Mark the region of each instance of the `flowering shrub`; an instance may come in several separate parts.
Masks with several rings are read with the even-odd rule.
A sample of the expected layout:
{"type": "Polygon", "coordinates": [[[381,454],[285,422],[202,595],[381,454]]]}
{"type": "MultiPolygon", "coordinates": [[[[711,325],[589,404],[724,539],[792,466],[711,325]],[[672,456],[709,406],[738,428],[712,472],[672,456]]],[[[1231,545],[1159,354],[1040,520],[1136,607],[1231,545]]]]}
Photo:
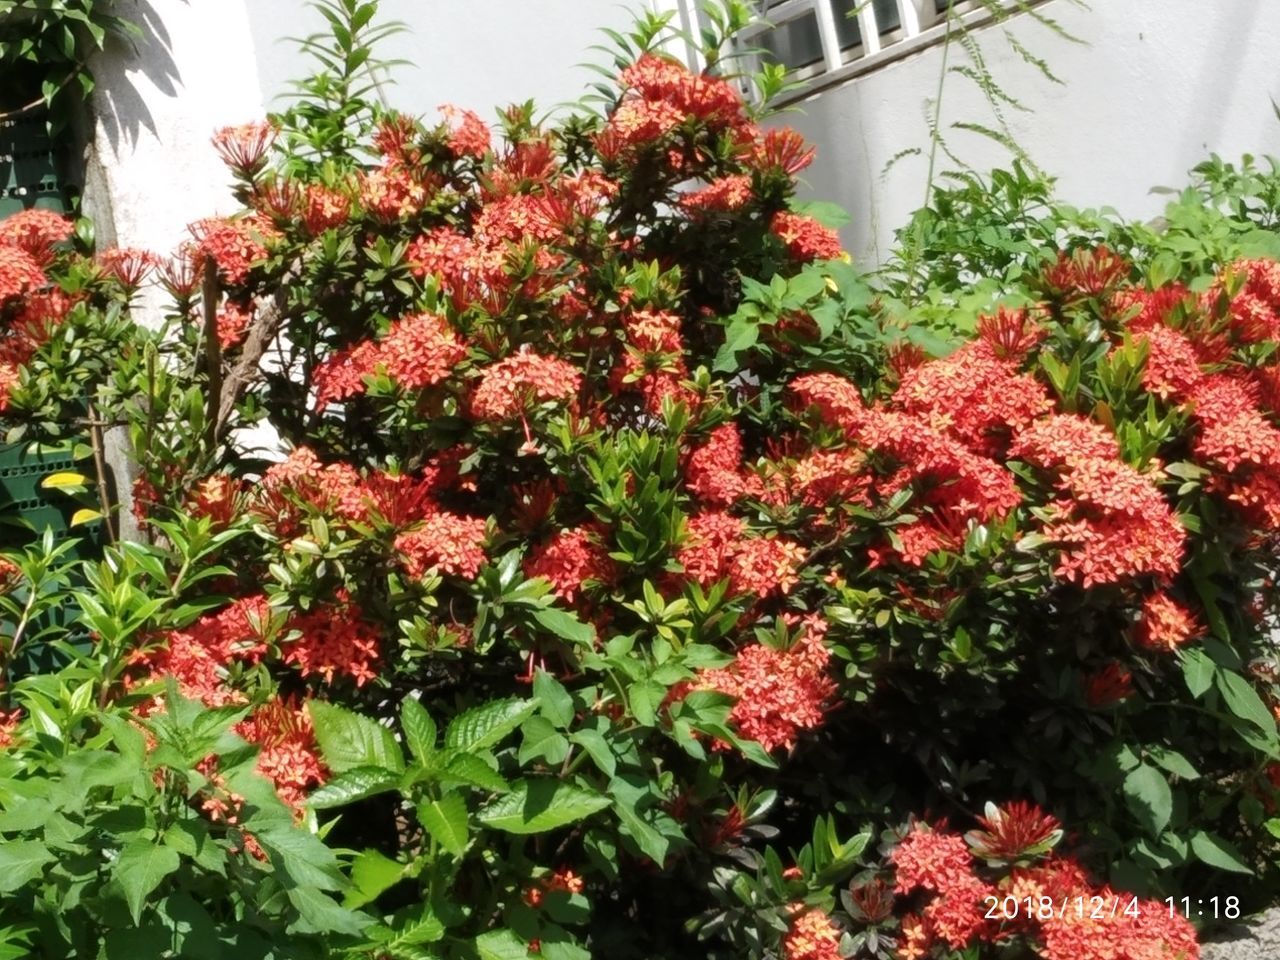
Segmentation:
{"type": "MultiPolygon", "coordinates": [[[[188,900],[214,897],[218,936],[230,944],[238,918],[278,956],[449,957],[958,957],[1004,949],[1030,956],[1178,960],[1199,956],[1194,931],[1166,898],[1232,893],[1249,910],[1275,896],[1279,673],[1268,635],[1274,621],[1280,265],[1239,245],[1199,259],[1170,256],[1159,235],[1104,220],[1024,230],[1003,254],[951,245],[940,220],[907,269],[868,279],[841,258],[836,234],[794,201],[795,179],[813,155],[794,132],[761,126],[728,79],[692,72],[657,51],[665,21],[652,17],[627,36],[600,108],[540,127],[528,106],[505,111],[498,131],[452,107],[432,124],[351,102],[339,131],[309,101],[273,120],[217,133],[244,211],[193,225],[191,239],[159,271],[174,304],[162,357],[135,374],[139,398],[123,401],[143,469],[133,506],[154,542],[116,549],[80,596],[96,641],[80,682],[38,677],[19,685],[0,782],[0,833],[34,845],[0,917],[49,951],[69,936],[28,920],[67,894],[53,860],[65,834],[15,813],[40,783],[73,777],[49,738],[132,757],[131,777],[102,772],[74,811],[106,856],[150,857],[143,873],[102,867],[78,935],[96,944],[135,929],[195,940],[188,900]],[[258,425],[280,438],[279,456],[257,456],[241,428],[258,425]],[[976,307],[964,271],[1000,260],[976,307]],[[933,257],[940,266],[929,297],[915,283],[933,257]],[[987,809],[970,834],[948,829],[987,809]]],[[[361,5],[337,42],[359,43],[361,5]]]]}

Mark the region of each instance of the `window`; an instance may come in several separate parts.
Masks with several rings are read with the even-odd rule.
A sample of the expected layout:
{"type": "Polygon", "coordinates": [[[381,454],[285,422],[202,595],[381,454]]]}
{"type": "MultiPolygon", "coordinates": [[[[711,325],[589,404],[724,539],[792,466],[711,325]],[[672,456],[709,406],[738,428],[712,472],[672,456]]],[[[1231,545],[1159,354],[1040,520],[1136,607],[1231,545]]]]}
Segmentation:
{"type": "MultiPolygon", "coordinates": [[[[824,56],[818,17],[819,11],[816,4],[795,18],[780,22],[775,27],[757,35],[756,42],[776,60],[795,71],[822,64],[824,56]]],[[[856,15],[864,0],[826,0],[833,20],[838,48],[843,53],[862,46],[861,28],[856,15]]],[[[872,0],[876,26],[882,36],[898,30],[902,24],[897,0],[872,0]]],[[[781,8],[795,5],[789,0],[773,0],[764,4],[763,15],[768,19],[781,8]]],[[[939,0],[945,5],[948,0],[939,0]]]]}
{"type": "MultiPolygon", "coordinates": [[[[856,75],[943,39],[949,9],[974,25],[992,17],[987,0],[755,0],[762,22],[743,32],[736,41],[744,51],[758,51],[764,57],[787,66],[792,80],[801,81],[788,100],[805,95],[815,89],[856,75]]],[[[668,0],[678,4],[685,25],[697,24],[702,0],[668,0]]]]}

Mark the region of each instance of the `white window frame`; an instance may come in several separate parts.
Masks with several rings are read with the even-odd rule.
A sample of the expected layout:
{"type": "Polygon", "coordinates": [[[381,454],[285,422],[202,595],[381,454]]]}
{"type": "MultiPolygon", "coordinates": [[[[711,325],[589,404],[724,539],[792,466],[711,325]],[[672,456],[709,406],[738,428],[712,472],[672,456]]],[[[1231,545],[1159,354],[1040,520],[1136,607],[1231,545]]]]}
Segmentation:
{"type": "MultiPolygon", "coordinates": [[[[821,57],[818,63],[789,71],[788,78],[798,84],[776,101],[781,105],[802,99],[943,41],[947,32],[947,14],[936,10],[936,0],[896,0],[900,27],[881,35],[874,7],[869,1],[863,3],[857,14],[861,44],[841,49],[837,28],[837,18],[830,0],[784,0],[768,10],[766,20],[743,31],[734,41],[741,47],[750,48],[759,37],[774,28],[810,15],[815,19],[821,44],[821,57]]],[[[652,0],[657,5],[676,7],[678,25],[689,36],[697,36],[702,0],[652,0]]],[[[993,20],[992,12],[975,0],[957,0],[953,8],[967,29],[993,20]]],[[[692,69],[702,69],[706,64],[694,44],[685,44],[684,57],[692,69]]],[[[1045,0],[1029,0],[1035,5],[1045,0]]]]}

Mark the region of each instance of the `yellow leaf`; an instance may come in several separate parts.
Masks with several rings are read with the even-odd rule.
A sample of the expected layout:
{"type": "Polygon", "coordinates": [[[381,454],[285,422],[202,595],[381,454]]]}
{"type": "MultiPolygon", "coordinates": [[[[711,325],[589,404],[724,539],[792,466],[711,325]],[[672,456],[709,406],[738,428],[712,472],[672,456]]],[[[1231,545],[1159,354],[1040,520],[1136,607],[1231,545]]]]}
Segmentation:
{"type": "Polygon", "coordinates": [[[102,518],[102,513],[99,511],[82,508],[76,511],[71,518],[70,525],[72,527],[93,522],[102,518]]]}
{"type": "Polygon", "coordinates": [[[47,476],[41,483],[42,488],[49,489],[59,489],[73,487],[83,487],[88,485],[90,479],[81,474],[73,472],[59,472],[47,476]]]}

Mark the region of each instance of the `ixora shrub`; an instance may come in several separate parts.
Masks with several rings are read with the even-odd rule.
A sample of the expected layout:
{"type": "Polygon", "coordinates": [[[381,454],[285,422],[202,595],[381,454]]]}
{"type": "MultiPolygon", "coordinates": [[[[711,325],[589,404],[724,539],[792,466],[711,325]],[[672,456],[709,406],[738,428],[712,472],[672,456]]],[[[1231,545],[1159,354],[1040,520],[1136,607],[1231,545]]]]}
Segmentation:
{"type": "MultiPolygon", "coordinates": [[[[1015,223],[1002,252],[953,242],[964,226],[925,212],[895,273],[867,279],[841,258],[836,235],[793,202],[795,179],[813,154],[793,132],[761,128],[732,85],[657,54],[661,18],[638,24],[592,110],[541,127],[527,105],[506,111],[497,139],[476,115],[448,108],[436,124],[372,110],[353,93],[372,5],[338,6],[337,52],[295,111],[214,137],[237,179],[242,214],[203,221],[159,274],[175,300],[169,340],[149,349],[113,408],[130,419],[143,472],[134,503],[154,542],[117,546],[77,593],[95,647],[66,670],[13,684],[0,763],[0,933],[11,954],[415,958],[842,957],[1187,960],[1200,952],[1187,913],[1228,920],[1274,900],[1280,746],[1274,649],[1276,530],[1280,522],[1280,265],[1251,251],[1267,225],[1248,224],[1199,256],[1116,222],[1040,232],[1015,223]],[[285,450],[274,462],[243,451],[245,426],[271,427],[285,450]],[[978,311],[973,286],[1002,301],[978,311]],[[939,263],[927,297],[915,281],[939,263]]],[[[37,548],[14,561],[10,582],[57,579],[37,548]]]]}

